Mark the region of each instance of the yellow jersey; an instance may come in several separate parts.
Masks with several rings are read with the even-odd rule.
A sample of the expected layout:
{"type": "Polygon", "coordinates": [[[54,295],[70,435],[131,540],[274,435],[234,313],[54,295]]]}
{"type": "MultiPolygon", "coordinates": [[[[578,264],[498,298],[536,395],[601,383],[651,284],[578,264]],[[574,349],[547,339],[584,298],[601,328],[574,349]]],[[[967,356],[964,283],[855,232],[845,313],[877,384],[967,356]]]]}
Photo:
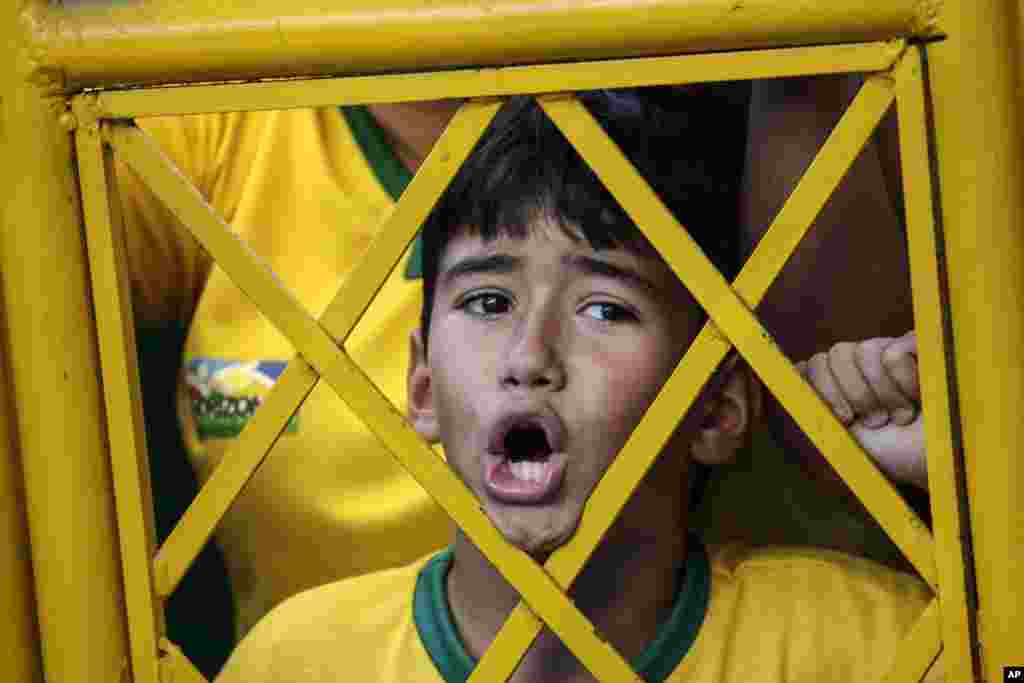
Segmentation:
{"type": "MultiPolygon", "coordinates": [[[[917,579],[863,559],[831,551],[778,548],[751,549],[734,544],[707,551],[697,539],[692,540],[673,610],[651,643],[631,665],[648,683],[851,682],[881,681],[904,637],[931,598],[926,587],[917,579]]],[[[282,683],[296,681],[323,683],[352,680],[411,683],[452,683],[466,681],[476,661],[467,653],[450,615],[444,579],[452,557],[448,550],[401,568],[327,585],[296,596],[275,609],[239,644],[218,683],[282,683]]]]}

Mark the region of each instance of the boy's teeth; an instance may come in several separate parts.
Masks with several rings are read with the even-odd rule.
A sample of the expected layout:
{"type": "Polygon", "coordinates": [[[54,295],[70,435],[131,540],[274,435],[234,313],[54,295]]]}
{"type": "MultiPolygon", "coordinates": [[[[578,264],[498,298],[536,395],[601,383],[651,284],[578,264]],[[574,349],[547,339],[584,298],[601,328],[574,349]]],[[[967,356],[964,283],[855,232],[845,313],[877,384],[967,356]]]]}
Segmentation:
{"type": "Polygon", "coordinates": [[[514,461],[509,463],[509,468],[514,477],[521,480],[539,483],[542,481],[543,471],[543,463],[525,461],[514,461]]]}

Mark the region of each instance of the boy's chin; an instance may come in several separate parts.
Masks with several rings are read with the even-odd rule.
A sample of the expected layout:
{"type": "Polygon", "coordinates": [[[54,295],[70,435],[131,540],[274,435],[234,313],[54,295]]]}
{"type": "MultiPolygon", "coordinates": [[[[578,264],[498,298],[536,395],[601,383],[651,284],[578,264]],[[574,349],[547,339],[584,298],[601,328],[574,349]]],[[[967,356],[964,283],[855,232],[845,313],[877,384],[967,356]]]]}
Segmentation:
{"type": "Polygon", "coordinates": [[[560,506],[556,509],[517,508],[503,505],[499,511],[486,506],[485,511],[507,542],[531,556],[535,560],[542,563],[557,549],[568,542],[578,526],[582,510],[571,510],[560,506]]]}

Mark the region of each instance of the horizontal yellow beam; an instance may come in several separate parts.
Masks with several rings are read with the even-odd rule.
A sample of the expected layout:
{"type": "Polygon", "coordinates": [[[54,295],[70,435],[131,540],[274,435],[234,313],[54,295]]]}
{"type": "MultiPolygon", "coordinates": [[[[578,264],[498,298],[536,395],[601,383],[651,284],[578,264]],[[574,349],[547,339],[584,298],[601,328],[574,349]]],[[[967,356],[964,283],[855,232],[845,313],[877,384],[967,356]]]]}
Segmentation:
{"type": "Polygon", "coordinates": [[[938,30],[929,3],[913,0],[867,3],[862,0],[750,0],[740,3],[730,0],[615,0],[493,0],[489,2],[401,0],[297,0],[283,4],[275,0],[252,0],[215,3],[173,0],[57,5],[33,20],[40,70],[60,70],[69,89],[127,83],[192,82],[297,75],[345,75],[474,66],[488,66],[616,58],[773,47],[874,41],[934,34],[938,30]]]}
{"type": "Polygon", "coordinates": [[[95,117],[122,118],[161,115],[328,106],[450,98],[535,94],[603,88],[634,87],[842,73],[881,71],[890,68],[904,48],[903,40],[664,57],[653,57],[543,65],[454,70],[425,73],[214,84],[106,91],[90,94],[95,117]]]}

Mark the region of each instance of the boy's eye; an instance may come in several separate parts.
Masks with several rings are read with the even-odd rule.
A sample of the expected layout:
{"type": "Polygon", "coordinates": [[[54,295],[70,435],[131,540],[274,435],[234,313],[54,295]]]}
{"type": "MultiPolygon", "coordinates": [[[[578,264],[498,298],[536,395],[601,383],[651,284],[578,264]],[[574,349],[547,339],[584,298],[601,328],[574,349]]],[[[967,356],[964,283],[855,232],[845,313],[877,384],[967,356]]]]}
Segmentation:
{"type": "Polygon", "coordinates": [[[492,317],[508,312],[511,303],[507,296],[495,292],[483,292],[468,297],[464,299],[458,304],[457,308],[465,310],[474,315],[484,317],[492,317]]]}
{"type": "Polygon", "coordinates": [[[623,306],[608,302],[587,304],[584,308],[585,315],[604,322],[610,322],[633,321],[637,320],[637,316],[627,308],[623,306]]]}

